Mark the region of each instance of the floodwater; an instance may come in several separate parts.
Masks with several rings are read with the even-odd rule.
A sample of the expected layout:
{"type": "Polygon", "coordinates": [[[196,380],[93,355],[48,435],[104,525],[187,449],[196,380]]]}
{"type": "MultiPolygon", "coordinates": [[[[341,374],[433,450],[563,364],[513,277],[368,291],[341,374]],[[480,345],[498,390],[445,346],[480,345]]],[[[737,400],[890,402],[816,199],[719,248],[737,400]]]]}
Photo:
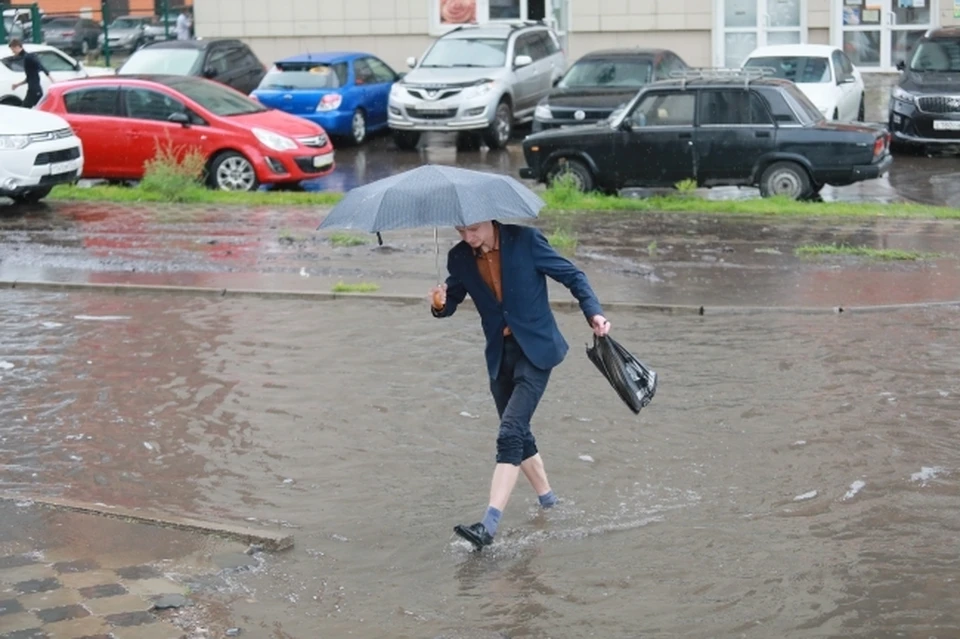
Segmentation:
{"type": "Polygon", "coordinates": [[[572,351],[555,373],[533,424],[561,505],[546,514],[537,511],[534,491],[519,483],[495,546],[477,555],[452,535],[453,524],[477,520],[483,510],[494,457],[495,411],[486,387],[479,322],[469,307],[446,321],[432,319],[425,308],[357,301],[309,302],[2,291],[0,379],[0,487],[7,491],[37,492],[289,528],[297,538],[294,550],[266,557],[266,567],[244,578],[241,595],[229,604],[249,636],[286,638],[581,637],[948,638],[959,636],[960,434],[960,316],[956,307],[889,312],[801,315],[785,312],[697,317],[609,312],[616,337],[661,375],[657,397],[639,416],[632,416],[582,352],[590,337],[581,315],[571,312],[557,316],[572,351]]]}

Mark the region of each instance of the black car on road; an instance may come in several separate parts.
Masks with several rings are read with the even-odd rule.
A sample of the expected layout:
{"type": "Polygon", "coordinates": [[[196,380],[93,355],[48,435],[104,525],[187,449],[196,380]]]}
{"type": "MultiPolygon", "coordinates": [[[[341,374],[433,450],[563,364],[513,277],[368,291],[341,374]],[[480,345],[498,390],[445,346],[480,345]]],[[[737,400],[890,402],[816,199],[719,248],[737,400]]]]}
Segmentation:
{"type": "Polygon", "coordinates": [[[211,39],[207,40],[175,40],[155,42],[136,51],[118,71],[118,75],[181,75],[207,78],[228,86],[248,95],[258,87],[267,69],[246,44],[237,39],[211,39]]]}
{"type": "Polygon", "coordinates": [[[815,194],[825,185],[845,185],[882,176],[893,162],[889,150],[890,135],[884,127],[828,121],[792,82],[766,77],[764,71],[703,72],[688,69],[682,78],[652,83],[638,93],[622,112],[601,123],[534,133],[522,142],[527,166],[520,170],[521,177],[547,183],[562,175],[569,175],[581,190],[614,193],[625,187],[672,187],[690,178],[700,186],[758,186],[763,196],[781,195],[802,200],[815,194]]]}
{"type": "Polygon", "coordinates": [[[896,146],[914,146],[925,150],[942,149],[955,151],[960,150],[960,26],[938,29],[928,32],[916,43],[909,60],[897,63],[901,73],[897,86],[893,88],[889,105],[889,128],[896,146]]]}
{"type": "Polygon", "coordinates": [[[670,78],[671,74],[686,69],[688,65],[674,52],[662,49],[629,48],[591,52],[577,60],[557,82],[554,89],[536,106],[532,128],[533,132],[564,126],[592,123],[608,118],[614,110],[630,101],[642,87],[651,82],[670,78]]]}

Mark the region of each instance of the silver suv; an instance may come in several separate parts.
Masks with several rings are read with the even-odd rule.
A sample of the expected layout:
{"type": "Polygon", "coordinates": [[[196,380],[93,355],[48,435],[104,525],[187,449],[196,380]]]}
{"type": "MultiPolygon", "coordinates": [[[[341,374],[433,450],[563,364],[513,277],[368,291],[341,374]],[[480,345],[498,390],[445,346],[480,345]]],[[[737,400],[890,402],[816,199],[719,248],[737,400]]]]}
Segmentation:
{"type": "Polygon", "coordinates": [[[555,34],[540,22],[507,22],[473,26],[460,26],[436,40],[419,62],[414,57],[406,61],[413,70],[392,87],[389,100],[389,125],[398,147],[406,150],[415,149],[423,131],[476,131],[481,133],[486,144],[493,149],[503,148],[510,139],[514,122],[530,120],[539,101],[547,95],[566,69],[566,59],[555,34]]]}

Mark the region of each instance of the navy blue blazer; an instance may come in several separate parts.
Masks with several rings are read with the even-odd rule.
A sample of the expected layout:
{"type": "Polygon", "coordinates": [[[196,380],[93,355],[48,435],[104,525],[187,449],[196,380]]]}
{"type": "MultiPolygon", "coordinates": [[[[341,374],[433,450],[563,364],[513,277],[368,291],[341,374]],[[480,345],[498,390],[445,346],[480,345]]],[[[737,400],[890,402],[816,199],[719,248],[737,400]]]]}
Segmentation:
{"type": "Polygon", "coordinates": [[[556,251],[537,228],[494,223],[498,224],[502,278],[502,303],[497,301],[495,293],[484,281],[478,269],[474,249],[462,241],[449,250],[446,306],[441,311],[431,308],[434,317],[447,317],[454,314],[458,306],[469,293],[479,313],[486,340],[485,354],[490,377],[494,380],[499,372],[505,326],[509,326],[519,346],[533,365],[544,370],[552,369],[563,360],[570,348],[558,328],[548,300],[546,275],[566,286],[578,301],[588,323],[593,316],[604,312],[584,273],[556,251]]]}

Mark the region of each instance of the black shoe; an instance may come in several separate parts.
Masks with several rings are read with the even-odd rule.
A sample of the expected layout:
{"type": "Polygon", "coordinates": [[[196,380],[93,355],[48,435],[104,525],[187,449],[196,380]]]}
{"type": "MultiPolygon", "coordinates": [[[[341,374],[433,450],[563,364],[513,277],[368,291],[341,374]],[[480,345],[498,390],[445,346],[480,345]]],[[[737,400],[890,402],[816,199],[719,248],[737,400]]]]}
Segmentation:
{"type": "Polygon", "coordinates": [[[480,550],[485,546],[493,544],[493,537],[487,531],[484,525],[478,522],[470,526],[458,525],[454,527],[454,532],[461,537],[473,544],[476,550],[480,550]]]}

